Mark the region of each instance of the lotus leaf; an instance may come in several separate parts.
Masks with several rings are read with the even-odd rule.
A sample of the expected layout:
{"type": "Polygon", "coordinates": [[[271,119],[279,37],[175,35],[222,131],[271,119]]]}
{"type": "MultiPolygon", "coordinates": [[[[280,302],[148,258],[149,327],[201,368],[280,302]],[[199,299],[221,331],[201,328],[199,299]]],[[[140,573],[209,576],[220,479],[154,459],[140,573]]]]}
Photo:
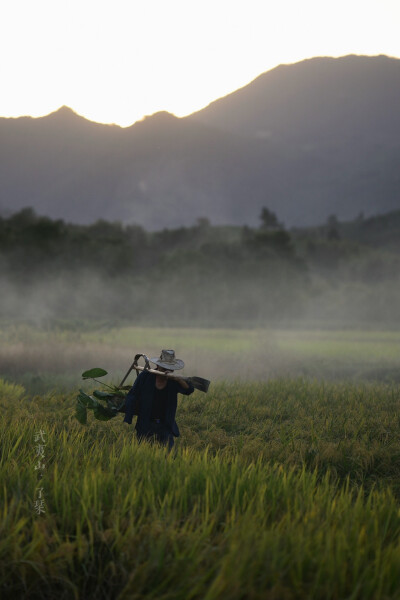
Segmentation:
{"type": "Polygon", "coordinates": [[[91,369],[86,371],[82,373],[82,377],[85,379],[95,378],[100,377],[102,377],[108,374],[104,369],[100,368],[93,368],[91,369]]]}

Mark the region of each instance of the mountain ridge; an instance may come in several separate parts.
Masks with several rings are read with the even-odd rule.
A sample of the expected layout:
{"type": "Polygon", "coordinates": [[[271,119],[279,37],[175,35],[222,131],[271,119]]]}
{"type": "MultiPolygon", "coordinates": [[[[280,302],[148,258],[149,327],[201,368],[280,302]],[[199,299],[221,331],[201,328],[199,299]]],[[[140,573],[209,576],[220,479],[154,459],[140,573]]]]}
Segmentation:
{"type": "Polygon", "coordinates": [[[366,214],[396,210],[400,204],[400,60],[384,56],[368,57],[350,55],[339,59],[318,57],[290,65],[282,65],[264,73],[247,85],[187,117],[179,118],[164,110],[148,116],[128,127],[92,122],[65,106],[43,117],[0,118],[0,207],[17,210],[30,205],[39,213],[87,224],[101,218],[137,223],[150,229],[193,224],[198,217],[207,217],[215,224],[255,224],[262,206],[269,206],[288,226],[320,224],[332,212],[342,219],[352,218],[362,211],[366,214]]]}

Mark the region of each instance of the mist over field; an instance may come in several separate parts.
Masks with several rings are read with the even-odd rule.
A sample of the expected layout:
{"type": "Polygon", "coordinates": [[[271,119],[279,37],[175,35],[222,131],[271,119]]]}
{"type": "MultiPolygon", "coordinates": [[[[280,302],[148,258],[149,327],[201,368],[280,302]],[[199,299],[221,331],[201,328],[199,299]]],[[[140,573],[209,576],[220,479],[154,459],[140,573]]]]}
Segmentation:
{"type": "Polygon", "coordinates": [[[7,282],[3,284],[0,306],[2,320],[15,320],[43,326],[71,321],[84,324],[87,320],[102,323],[142,326],[181,327],[219,327],[244,328],[273,327],[294,329],[315,328],[340,329],[344,328],[383,329],[400,328],[400,286],[398,282],[392,283],[383,292],[378,281],[369,285],[357,283],[338,284],[336,288],[328,288],[323,283],[297,282],[282,282],[277,290],[277,283],[250,281],[237,278],[233,284],[225,281],[207,283],[208,289],[197,287],[201,284],[186,277],[173,283],[163,279],[158,285],[152,282],[108,281],[98,275],[83,272],[72,276],[59,276],[46,281],[36,281],[28,285],[7,282]]]}
{"type": "Polygon", "coordinates": [[[251,327],[392,329],[400,327],[400,212],[342,223],[333,217],[320,227],[286,230],[274,214],[265,208],[258,228],[214,227],[204,218],[191,227],[159,231],[150,233],[139,227],[99,221],[91,226],[77,226],[39,216],[29,208],[6,218],[0,218],[1,255],[0,268],[1,284],[0,319],[31,323],[45,326],[68,321],[121,323],[134,326],[215,327],[251,327]]]}
{"type": "MultiPolygon", "coordinates": [[[[89,385],[82,381],[81,372],[99,366],[109,372],[106,380],[118,386],[138,353],[144,353],[150,358],[159,356],[161,348],[174,348],[178,358],[184,359],[185,367],[181,374],[188,376],[198,376],[211,380],[213,385],[219,382],[266,382],[278,378],[295,379],[299,377],[312,380],[398,383],[400,379],[398,366],[400,359],[400,332],[377,331],[363,332],[355,330],[340,331],[262,328],[258,329],[226,329],[108,326],[97,326],[91,329],[78,324],[73,328],[54,327],[49,329],[18,324],[0,328],[0,360],[1,376],[10,381],[22,383],[30,393],[42,393],[55,389],[67,391],[89,385]]],[[[136,375],[133,371],[127,380],[127,384],[133,384],[136,375]]]]}

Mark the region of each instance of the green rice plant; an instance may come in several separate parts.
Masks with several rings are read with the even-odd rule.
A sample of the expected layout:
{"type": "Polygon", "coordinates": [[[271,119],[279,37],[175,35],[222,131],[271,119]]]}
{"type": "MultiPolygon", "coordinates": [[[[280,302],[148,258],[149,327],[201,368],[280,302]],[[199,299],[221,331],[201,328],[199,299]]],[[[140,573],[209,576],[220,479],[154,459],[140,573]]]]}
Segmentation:
{"type": "Polygon", "coordinates": [[[398,493],[400,444],[397,419],[400,397],[396,385],[335,383],[303,380],[278,379],[265,383],[219,382],[205,395],[199,393],[179,401],[178,418],[182,434],[173,453],[146,443],[138,444],[132,430],[116,418],[106,423],[91,420],[85,429],[74,418],[75,393],[12,397],[2,404],[0,480],[0,588],[2,597],[55,598],[139,598],[213,600],[250,598],[373,599],[397,598],[400,584],[400,519],[398,493]],[[35,431],[46,431],[46,467],[40,480],[35,469],[35,431]],[[43,487],[45,514],[34,513],[35,492],[43,487]]]}
{"type": "Polygon", "coordinates": [[[24,387],[15,383],[8,382],[0,378],[0,402],[6,402],[8,403],[13,402],[17,402],[26,395],[26,391],[24,387]]]}
{"type": "MultiPolygon", "coordinates": [[[[67,597],[80,597],[81,591],[101,597],[192,598],[262,598],[266,595],[320,598],[348,597],[355,590],[355,598],[376,598],[379,590],[388,597],[395,592],[400,579],[395,567],[400,551],[398,540],[400,521],[396,503],[389,492],[374,492],[365,499],[347,486],[341,489],[332,483],[328,475],[321,479],[315,473],[256,462],[249,465],[238,456],[229,459],[186,449],[168,457],[163,450],[128,439],[122,434],[106,445],[103,434],[93,452],[93,435],[75,431],[58,437],[59,451],[42,482],[47,491],[48,512],[39,518],[32,515],[29,499],[29,483],[35,484],[26,472],[27,494],[19,499],[19,508],[13,500],[16,473],[7,481],[6,518],[2,520],[7,538],[6,555],[0,555],[2,589],[15,592],[24,589],[31,597],[47,597],[61,592],[67,597]]],[[[57,435],[55,428],[48,431],[48,440],[57,435]]]]}

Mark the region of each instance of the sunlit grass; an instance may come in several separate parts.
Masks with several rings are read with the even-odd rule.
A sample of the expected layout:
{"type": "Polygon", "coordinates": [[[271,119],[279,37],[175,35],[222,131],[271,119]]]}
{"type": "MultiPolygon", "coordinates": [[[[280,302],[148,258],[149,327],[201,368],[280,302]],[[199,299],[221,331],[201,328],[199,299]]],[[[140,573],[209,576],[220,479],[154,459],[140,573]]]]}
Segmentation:
{"type": "Polygon", "coordinates": [[[400,335],[396,332],[155,329],[128,327],[45,331],[22,325],[0,329],[0,436],[0,594],[2,598],[62,599],[77,598],[232,600],[276,598],[353,599],[399,598],[400,566],[400,398],[398,368],[400,335]],[[74,419],[75,398],[83,370],[96,366],[108,369],[110,381],[117,382],[129,367],[137,351],[157,356],[162,347],[174,348],[186,363],[185,373],[212,379],[208,394],[196,393],[179,399],[177,419],[182,434],[170,456],[163,449],[136,442],[132,427],[123,423],[120,416],[107,423],[96,421],[91,413],[85,428],[74,419]],[[34,434],[40,427],[47,433],[46,462],[42,480],[37,477],[34,434]],[[33,508],[38,488],[42,486],[47,510],[38,516],[33,508]]]}
{"type": "Polygon", "coordinates": [[[400,513],[398,504],[400,475],[399,390],[394,386],[379,384],[326,383],[315,381],[278,379],[265,383],[219,382],[205,395],[198,392],[180,399],[177,418],[182,434],[170,456],[161,448],[136,442],[132,429],[119,417],[105,424],[90,418],[85,428],[74,419],[75,392],[31,396],[20,387],[0,383],[1,434],[0,487],[0,583],[3,597],[58,598],[119,598],[203,599],[326,598],[382,599],[397,598],[400,584],[400,513]],[[37,479],[35,434],[40,428],[46,433],[44,478],[37,479]],[[45,514],[36,514],[33,505],[40,486],[45,500],[45,514]]]}

